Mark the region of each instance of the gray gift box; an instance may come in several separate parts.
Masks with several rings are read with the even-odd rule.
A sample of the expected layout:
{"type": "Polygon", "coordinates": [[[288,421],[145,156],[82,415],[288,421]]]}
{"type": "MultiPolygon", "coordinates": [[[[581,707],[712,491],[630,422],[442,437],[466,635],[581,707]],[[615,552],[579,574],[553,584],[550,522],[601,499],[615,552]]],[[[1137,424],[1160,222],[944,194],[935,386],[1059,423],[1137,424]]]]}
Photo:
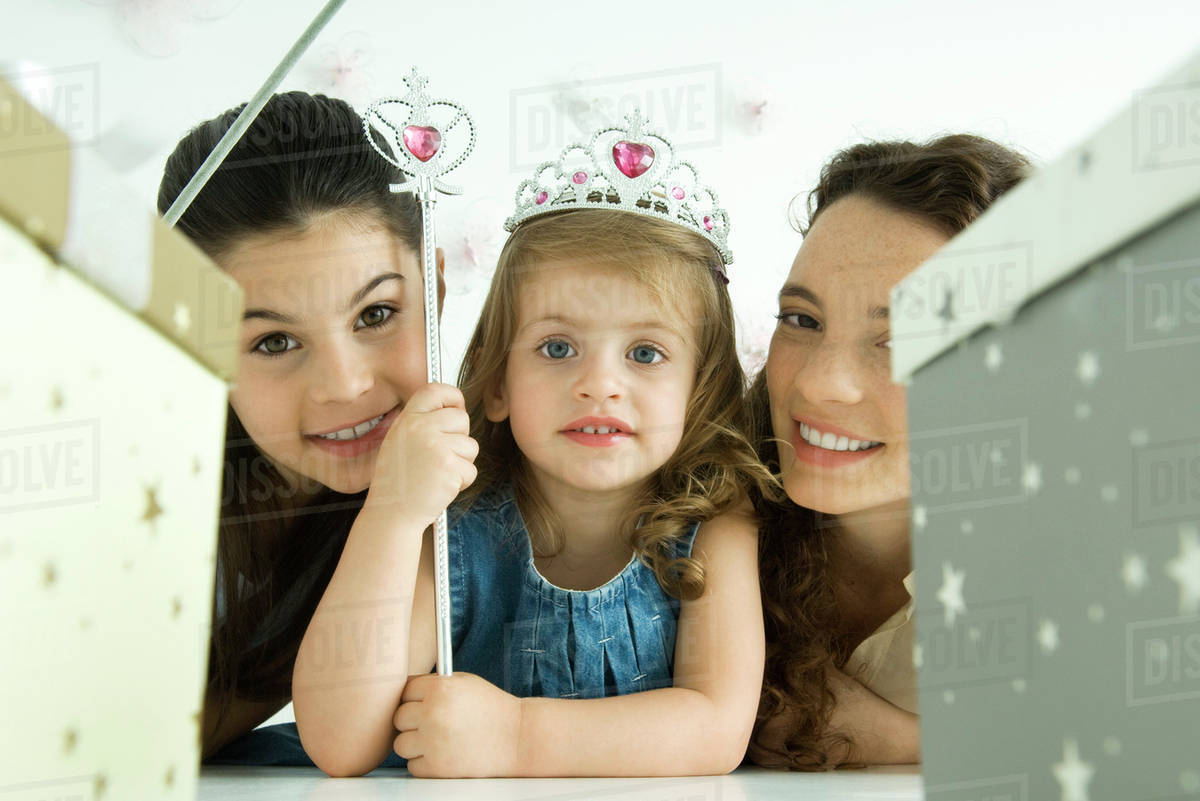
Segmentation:
{"type": "Polygon", "coordinates": [[[1159,85],[1136,94],[1123,112],[1062,158],[1033,175],[894,289],[892,296],[893,376],[907,385],[913,489],[913,552],[916,577],[917,662],[926,796],[931,801],[983,800],[1174,801],[1200,797],[1200,53],[1159,85]]]}

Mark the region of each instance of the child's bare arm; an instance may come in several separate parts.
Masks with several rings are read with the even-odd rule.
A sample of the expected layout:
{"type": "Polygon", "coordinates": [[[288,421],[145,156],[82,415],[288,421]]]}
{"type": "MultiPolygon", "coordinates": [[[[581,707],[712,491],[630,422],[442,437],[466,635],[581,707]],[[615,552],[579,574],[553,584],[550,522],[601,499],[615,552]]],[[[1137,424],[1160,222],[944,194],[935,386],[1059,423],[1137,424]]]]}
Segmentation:
{"type": "Polygon", "coordinates": [[[428,673],[436,657],[434,608],[432,538],[426,527],[463,487],[474,479],[475,444],[467,435],[467,422],[459,390],[445,385],[428,385],[413,396],[381,446],[369,494],[351,530],[337,566],[302,640],[293,676],[293,701],[302,745],[319,768],[334,776],[358,775],[374,769],[387,755],[394,736],[392,718],[410,673],[428,673]]]}
{"type": "Polygon", "coordinates": [[[693,554],[706,567],[706,589],[702,598],[682,604],[676,647],[674,687],[602,699],[514,698],[473,675],[414,677],[397,716],[399,754],[410,757],[409,770],[419,776],[631,776],[719,774],[729,772],[741,762],[754,722],[761,681],[764,648],[757,576],[756,526],[745,515],[728,516],[708,522],[697,536],[693,554]],[[480,719],[487,721],[487,730],[479,730],[480,719]]]}
{"type": "Polygon", "coordinates": [[[697,535],[692,554],[706,569],[706,588],[701,598],[683,604],[678,625],[673,688],[614,698],[574,702],[545,699],[524,699],[522,736],[524,775],[695,775],[727,773],[737,767],[743,757],[752,730],[761,686],[764,646],[758,581],[756,524],[748,515],[737,511],[707,522],[697,535]],[[561,732],[577,732],[564,738],[561,732]]]}
{"type": "Polygon", "coordinates": [[[428,672],[433,662],[433,650],[425,641],[433,634],[432,593],[415,591],[423,583],[418,574],[432,571],[429,537],[413,537],[397,531],[394,515],[373,514],[365,507],[357,520],[338,566],[306,632],[296,662],[293,680],[293,697],[297,726],[306,752],[321,769],[333,776],[359,775],[374,769],[388,754],[394,734],[391,717],[410,673],[428,672]]]}

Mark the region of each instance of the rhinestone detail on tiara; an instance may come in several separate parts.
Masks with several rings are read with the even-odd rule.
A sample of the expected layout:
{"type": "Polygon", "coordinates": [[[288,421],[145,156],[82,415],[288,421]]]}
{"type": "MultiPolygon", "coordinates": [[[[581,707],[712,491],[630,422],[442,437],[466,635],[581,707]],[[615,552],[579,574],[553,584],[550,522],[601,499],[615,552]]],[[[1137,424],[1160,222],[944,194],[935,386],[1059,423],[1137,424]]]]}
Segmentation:
{"type": "Polygon", "coordinates": [[[574,143],[563,149],[556,160],[543,162],[535,171],[533,177],[522,181],[515,192],[515,209],[503,226],[510,233],[525,220],[551,213],[580,208],[599,208],[624,211],[670,221],[697,233],[713,245],[725,265],[732,264],[733,257],[727,243],[729,225],[727,213],[719,204],[716,192],[700,182],[696,168],[689,162],[676,159],[676,148],[653,130],[637,110],[625,117],[623,126],[609,126],[594,133],[588,144],[574,143]]]}

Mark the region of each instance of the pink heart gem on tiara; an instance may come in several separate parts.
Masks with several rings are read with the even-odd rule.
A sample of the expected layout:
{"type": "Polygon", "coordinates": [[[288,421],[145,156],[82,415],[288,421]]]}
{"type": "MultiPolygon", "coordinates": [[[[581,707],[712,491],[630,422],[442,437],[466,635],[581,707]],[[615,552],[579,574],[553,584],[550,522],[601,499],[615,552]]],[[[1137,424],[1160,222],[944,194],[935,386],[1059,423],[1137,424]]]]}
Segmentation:
{"type": "Polygon", "coordinates": [[[677,186],[672,189],[671,195],[677,200],[683,200],[686,194],[684,188],[677,186]]]}
{"type": "Polygon", "coordinates": [[[707,231],[712,231],[714,227],[714,224],[711,217],[707,215],[703,217],[703,225],[707,231]]]}
{"type": "Polygon", "coordinates": [[[636,179],[647,171],[653,163],[655,156],[653,148],[646,144],[630,142],[623,140],[614,145],[612,153],[615,164],[624,175],[631,179],[636,179]]]}
{"type": "Polygon", "coordinates": [[[583,184],[587,181],[588,177],[586,172],[578,171],[574,173],[572,178],[573,182],[578,185],[583,184]]]}
{"type": "Polygon", "coordinates": [[[537,205],[541,205],[545,203],[548,198],[548,193],[544,190],[538,192],[535,198],[535,202],[537,205]]]}
{"type": "Polygon", "coordinates": [[[402,134],[405,146],[420,162],[427,162],[439,151],[442,139],[440,132],[435,127],[410,125],[405,128],[402,134]]]}

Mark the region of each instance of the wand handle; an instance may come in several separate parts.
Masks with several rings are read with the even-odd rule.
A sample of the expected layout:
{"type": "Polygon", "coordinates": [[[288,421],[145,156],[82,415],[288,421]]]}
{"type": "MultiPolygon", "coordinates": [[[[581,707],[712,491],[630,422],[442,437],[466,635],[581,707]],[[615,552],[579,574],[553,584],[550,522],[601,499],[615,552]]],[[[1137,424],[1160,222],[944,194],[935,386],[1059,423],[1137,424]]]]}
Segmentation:
{"type": "MultiPolygon", "coordinates": [[[[435,192],[429,179],[421,179],[417,193],[422,213],[422,266],[424,271],[427,374],[429,383],[438,383],[442,381],[440,336],[438,314],[438,282],[434,220],[435,192]]],[[[449,675],[453,673],[452,657],[450,595],[448,568],[448,535],[447,516],[444,509],[436,521],[434,529],[435,583],[435,602],[437,645],[437,671],[439,675],[449,675]]]]}
{"type": "Polygon", "coordinates": [[[328,22],[344,4],[346,0],[329,0],[291,48],[267,79],[247,104],[162,217],[167,225],[173,227],[184,214],[204,186],[215,173],[272,96],[275,91],[328,22]]]}

